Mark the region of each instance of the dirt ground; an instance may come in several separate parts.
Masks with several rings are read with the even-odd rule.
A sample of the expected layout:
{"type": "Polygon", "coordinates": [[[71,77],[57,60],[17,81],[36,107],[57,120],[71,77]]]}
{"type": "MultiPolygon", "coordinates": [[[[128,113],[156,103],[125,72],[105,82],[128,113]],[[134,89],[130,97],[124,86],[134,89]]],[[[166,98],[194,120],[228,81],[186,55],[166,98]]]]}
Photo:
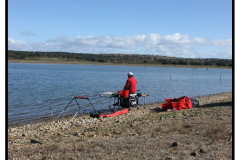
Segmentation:
{"type": "Polygon", "coordinates": [[[232,159],[232,93],[224,93],[220,94],[196,97],[200,104],[198,107],[170,112],[163,112],[159,103],[142,106],[133,108],[126,114],[115,117],[105,118],[92,118],[88,115],[76,117],[72,122],[69,118],[35,124],[30,124],[19,127],[13,127],[8,129],[8,159],[63,159],[75,160],[80,159],[86,160],[99,159],[128,159],[132,160],[151,159],[157,160],[204,159],[232,159]]]}

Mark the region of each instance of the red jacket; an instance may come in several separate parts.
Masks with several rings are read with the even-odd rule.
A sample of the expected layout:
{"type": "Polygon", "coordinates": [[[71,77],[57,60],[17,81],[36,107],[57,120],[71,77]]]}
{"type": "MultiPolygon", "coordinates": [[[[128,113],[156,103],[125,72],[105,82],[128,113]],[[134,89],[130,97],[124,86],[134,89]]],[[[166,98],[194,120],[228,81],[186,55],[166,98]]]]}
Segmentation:
{"type": "Polygon", "coordinates": [[[137,82],[133,76],[132,76],[128,78],[124,87],[124,90],[129,90],[129,93],[135,93],[136,92],[136,88],[137,82]]]}

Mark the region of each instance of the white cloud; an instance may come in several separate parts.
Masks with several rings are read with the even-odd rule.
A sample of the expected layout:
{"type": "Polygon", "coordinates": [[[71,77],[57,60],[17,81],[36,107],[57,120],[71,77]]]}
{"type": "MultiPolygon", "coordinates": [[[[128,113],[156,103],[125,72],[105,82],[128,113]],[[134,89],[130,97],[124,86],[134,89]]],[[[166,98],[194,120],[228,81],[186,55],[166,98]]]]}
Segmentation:
{"type": "Polygon", "coordinates": [[[207,44],[209,45],[220,46],[228,46],[232,45],[232,39],[220,40],[222,39],[219,39],[211,41],[207,44]]]}
{"type": "Polygon", "coordinates": [[[212,40],[207,40],[203,37],[194,37],[192,38],[187,35],[181,35],[180,33],[176,33],[172,35],[167,35],[163,36],[156,33],[147,35],[142,35],[118,37],[102,36],[79,36],[75,38],[69,37],[64,36],[52,39],[49,39],[44,42],[30,42],[15,40],[8,38],[8,49],[11,50],[41,51],[61,51],[81,53],[110,53],[143,54],[151,54],[160,55],[181,57],[190,58],[223,58],[223,53],[226,58],[232,58],[231,48],[232,44],[232,39],[212,40]]]}
{"type": "Polygon", "coordinates": [[[22,31],[21,34],[26,36],[30,36],[28,35],[33,36],[36,34],[29,32],[31,31],[22,31]]]}

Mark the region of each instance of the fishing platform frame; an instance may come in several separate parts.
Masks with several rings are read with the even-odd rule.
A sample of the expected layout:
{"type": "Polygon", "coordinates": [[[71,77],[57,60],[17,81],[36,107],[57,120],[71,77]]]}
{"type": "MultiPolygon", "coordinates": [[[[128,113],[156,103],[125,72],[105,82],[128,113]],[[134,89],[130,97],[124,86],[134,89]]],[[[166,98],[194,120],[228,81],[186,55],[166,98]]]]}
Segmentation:
{"type": "MultiPolygon", "coordinates": [[[[138,105],[138,98],[140,97],[144,97],[144,106],[145,108],[146,96],[150,96],[146,94],[136,94],[138,93],[131,94],[130,93],[128,97],[121,97],[119,93],[113,92],[104,92],[106,93],[98,94],[98,97],[100,94],[100,97],[105,97],[105,98],[95,103],[96,104],[97,104],[107,99],[110,99],[109,109],[111,109],[111,98],[114,98],[114,103],[113,105],[115,110],[115,106],[118,106],[118,108],[124,107],[126,107],[121,105],[123,105],[122,103],[123,101],[128,102],[129,106],[128,108],[132,107],[136,105],[138,105]],[[118,100],[117,104],[116,102],[116,97],[118,100]]],[[[93,104],[90,100],[88,96],[74,96],[68,104],[58,116],[57,119],[62,116],[62,115],[72,102],[75,100],[75,101],[79,108],[80,109],[76,112],[71,120],[81,111],[86,108],[91,107],[92,107],[96,114],[97,113],[98,113],[93,104]],[[83,99],[88,101],[89,103],[89,105],[85,106],[80,106],[79,101],[78,103],[77,99],[83,99]]]]}

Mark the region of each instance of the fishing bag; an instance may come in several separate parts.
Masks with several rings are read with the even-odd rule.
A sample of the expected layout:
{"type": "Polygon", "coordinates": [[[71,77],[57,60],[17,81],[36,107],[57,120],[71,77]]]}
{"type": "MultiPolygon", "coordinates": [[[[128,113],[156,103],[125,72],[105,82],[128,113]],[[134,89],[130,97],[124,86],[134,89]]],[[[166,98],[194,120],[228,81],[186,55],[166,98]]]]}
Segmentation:
{"type": "Polygon", "coordinates": [[[165,99],[166,101],[166,103],[163,103],[161,104],[163,112],[164,111],[168,111],[166,110],[176,108],[178,110],[185,109],[189,109],[193,107],[197,107],[199,104],[199,102],[195,99],[190,99],[190,98],[186,96],[182,96],[184,97],[176,98],[165,99]]]}
{"type": "Polygon", "coordinates": [[[185,96],[178,98],[174,98],[166,99],[166,103],[163,103],[161,104],[163,111],[167,111],[165,110],[176,108],[177,110],[186,109],[192,108],[192,102],[190,98],[186,96],[185,96]]]}
{"type": "Polygon", "coordinates": [[[174,102],[178,102],[182,103],[182,109],[187,109],[192,108],[192,103],[191,99],[187,96],[184,96],[179,98],[175,98],[171,101],[174,102]]]}
{"type": "Polygon", "coordinates": [[[197,99],[192,99],[191,97],[192,107],[198,107],[199,105],[199,101],[195,100],[197,99]]]}

